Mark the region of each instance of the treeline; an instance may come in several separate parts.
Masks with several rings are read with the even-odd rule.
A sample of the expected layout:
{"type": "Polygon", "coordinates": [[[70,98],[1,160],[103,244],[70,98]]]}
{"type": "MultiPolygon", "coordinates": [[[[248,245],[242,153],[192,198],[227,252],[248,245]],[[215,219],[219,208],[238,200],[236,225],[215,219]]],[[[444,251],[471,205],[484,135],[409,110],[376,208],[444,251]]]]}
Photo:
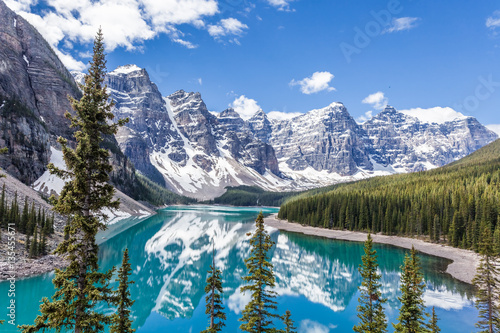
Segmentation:
{"type": "Polygon", "coordinates": [[[289,201],[280,208],[279,218],[308,225],[332,229],[362,230],[374,233],[381,232],[388,235],[424,236],[435,242],[446,242],[456,247],[478,250],[481,231],[488,227],[494,234],[494,243],[500,252],[500,139],[465,159],[447,167],[425,172],[376,178],[349,184],[339,185],[329,192],[289,201]]]}
{"type": "Polygon", "coordinates": [[[216,204],[238,206],[260,206],[279,207],[288,199],[300,193],[296,192],[274,192],[266,191],[256,186],[239,186],[235,187],[226,187],[227,191],[221,196],[206,202],[208,204],[216,204]]]}
{"type": "Polygon", "coordinates": [[[17,191],[9,204],[6,199],[6,192],[4,183],[0,199],[0,218],[2,229],[8,229],[8,226],[15,226],[16,231],[26,235],[26,251],[29,255],[29,257],[34,258],[48,253],[47,246],[47,236],[54,234],[54,214],[49,215],[45,210],[40,207],[36,209],[34,201],[29,203],[28,197],[25,198],[23,207],[20,206],[17,191]]]}
{"type": "Polygon", "coordinates": [[[176,204],[189,204],[196,203],[198,200],[188,197],[179,195],[172,192],[152,181],[148,178],[138,173],[135,174],[139,184],[139,188],[137,192],[134,196],[134,200],[145,201],[157,206],[176,204]]]}

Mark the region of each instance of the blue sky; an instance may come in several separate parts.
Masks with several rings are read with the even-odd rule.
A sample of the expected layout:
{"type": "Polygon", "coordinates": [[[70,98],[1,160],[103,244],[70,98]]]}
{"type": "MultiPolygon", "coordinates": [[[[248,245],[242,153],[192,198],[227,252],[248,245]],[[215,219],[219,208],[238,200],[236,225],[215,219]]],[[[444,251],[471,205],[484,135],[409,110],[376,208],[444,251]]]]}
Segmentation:
{"type": "Polygon", "coordinates": [[[341,0],[117,0],[7,0],[7,5],[28,19],[56,49],[64,63],[72,69],[84,69],[97,26],[102,25],[108,49],[108,69],[112,70],[120,65],[133,63],[146,69],[163,94],[168,95],[177,90],[200,91],[210,111],[221,111],[232,104],[245,116],[260,106],[264,111],[301,112],[326,106],[335,101],[342,101],[354,117],[360,120],[379,111],[387,102],[400,110],[431,114],[444,119],[453,118],[457,112],[476,117],[484,124],[500,124],[500,2],[487,0],[471,1],[391,0],[387,1],[361,0],[357,1],[341,0]]]}

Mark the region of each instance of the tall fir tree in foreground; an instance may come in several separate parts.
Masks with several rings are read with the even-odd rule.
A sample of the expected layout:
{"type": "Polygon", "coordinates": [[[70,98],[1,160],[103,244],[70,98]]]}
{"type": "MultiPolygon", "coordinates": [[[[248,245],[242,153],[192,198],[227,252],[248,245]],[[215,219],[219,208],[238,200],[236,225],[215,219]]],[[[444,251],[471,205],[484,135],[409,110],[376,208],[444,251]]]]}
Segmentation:
{"type": "Polygon", "coordinates": [[[281,331],[284,333],[297,333],[296,329],[298,328],[294,327],[294,322],[291,318],[291,313],[288,309],[283,317],[285,328],[285,329],[281,331]]]}
{"type": "Polygon", "coordinates": [[[441,331],[441,330],[438,325],[438,321],[439,319],[436,314],[435,312],[435,308],[433,306],[432,311],[430,322],[428,326],[429,330],[430,333],[440,333],[441,331]]]}
{"type": "Polygon", "coordinates": [[[499,273],[498,266],[499,264],[493,247],[492,240],[491,228],[487,225],[481,234],[482,240],[480,247],[481,260],[475,277],[472,281],[477,290],[476,307],[479,311],[479,320],[476,325],[481,331],[491,333],[500,332],[500,307],[499,303],[500,297],[499,286],[500,288],[500,282],[497,277],[499,273]]]}
{"type": "Polygon", "coordinates": [[[209,316],[209,327],[205,330],[201,333],[211,333],[220,332],[225,325],[224,320],[226,320],[226,313],[225,315],[222,299],[222,295],[223,291],[222,284],[221,271],[215,267],[215,250],[213,250],[212,259],[212,264],[210,267],[209,276],[207,279],[207,285],[205,286],[206,300],[206,309],[205,313],[209,316]]]}
{"type": "Polygon", "coordinates": [[[272,318],[279,318],[280,316],[273,313],[277,308],[275,299],[278,294],[270,289],[275,287],[275,278],[273,270],[273,266],[268,259],[267,254],[274,244],[264,227],[264,219],[262,211],[255,220],[257,229],[250,239],[251,251],[250,257],[244,260],[249,274],[242,279],[250,285],[241,286],[241,293],[251,292],[251,299],[242,312],[242,317],[238,320],[244,322],[240,325],[240,329],[245,332],[255,333],[272,332],[279,332],[273,325],[272,318]]]}
{"type": "Polygon", "coordinates": [[[401,284],[400,288],[402,295],[398,298],[401,303],[400,312],[398,318],[398,323],[393,325],[397,333],[424,333],[428,332],[426,323],[424,322],[425,310],[423,296],[425,285],[420,266],[420,261],[413,246],[409,256],[407,253],[402,267],[401,284]]]}
{"type": "Polygon", "coordinates": [[[95,240],[96,232],[105,229],[104,221],[107,217],[101,213],[103,208],[115,209],[119,208],[119,200],[113,200],[114,188],[108,182],[112,167],[109,162],[109,151],[100,147],[104,136],[116,134],[117,130],[125,121],[112,122],[113,118],[104,80],[106,73],[106,64],[102,33],[100,28],[94,41],[93,55],[83,88],[83,95],[80,100],[70,99],[75,116],[67,112],[66,116],[75,130],[76,149],[71,149],[64,138],[59,138],[67,171],[57,168],[52,164],[47,165],[50,172],[67,181],[58,199],[53,199],[55,211],[71,218],[71,223],[64,228],[69,238],[58,245],[55,252],[68,260],[69,267],[57,271],[53,283],[56,290],[51,299],[44,298],[40,307],[41,314],[35,319],[35,324],[21,326],[22,331],[28,333],[49,329],[73,331],[75,333],[103,331],[105,325],[110,323],[110,317],[95,310],[96,305],[104,301],[109,302],[111,298],[108,284],[113,272],[102,273],[98,271],[98,246],[95,240]]]}
{"type": "Polygon", "coordinates": [[[132,300],[129,288],[129,285],[134,283],[134,281],[128,280],[132,270],[129,260],[129,254],[128,249],[124,250],[121,268],[118,271],[118,277],[115,282],[119,282],[118,289],[115,294],[115,298],[114,302],[117,307],[116,313],[112,315],[110,329],[110,333],[132,333],[136,330],[131,328],[133,322],[130,318],[130,308],[136,302],[132,300]]]}
{"type": "Polygon", "coordinates": [[[359,333],[380,333],[387,332],[387,320],[384,312],[383,305],[386,301],[382,296],[380,290],[381,285],[380,283],[381,275],[377,272],[379,265],[378,265],[376,252],[373,248],[373,241],[369,233],[364,245],[364,254],[362,257],[362,263],[358,269],[362,277],[362,282],[359,288],[361,294],[358,300],[359,304],[357,308],[358,313],[358,317],[362,322],[353,327],[353,331],[359,333]]]}

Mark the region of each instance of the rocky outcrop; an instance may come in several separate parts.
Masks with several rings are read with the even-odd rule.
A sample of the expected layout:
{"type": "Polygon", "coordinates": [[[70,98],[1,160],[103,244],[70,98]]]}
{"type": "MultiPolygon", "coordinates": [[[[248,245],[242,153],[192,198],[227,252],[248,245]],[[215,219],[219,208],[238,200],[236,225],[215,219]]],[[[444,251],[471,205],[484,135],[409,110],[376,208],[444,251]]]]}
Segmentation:
{"type": "Polygon", "coordinates": [[[0,2],[0,123],[2,127],[2,134],[0,138],[0,146],[8,147],[9,153],[0,157],[0,165],[25,183],[29,184],[36,180],[44,171],[50,157],[50,141],[55,141],[55,137],[59,135],[70,138],[69,124],[63,114],[71,108],[66,95],[79,96],[79,92],[70,74],[44,39],[28,22],[9,9],[1,0],[0,2]],[[53,126],[53,124],[66,124],[63,126],[53,126]]]}
{"type": "Polygon", "coordinates": [[[365,148],[369,143],[363,130],[349,114],[342,103],[334,103],[325,108],[312,111],[288,121],[274,122],[269,142],[275,149],[277,157],[280,162],[284,162],[292,171],[300,171],[310,167],[317,171],[325,170],[337,173],[342,176],[354,175],[360,167],[366,170],[372,170],[372,165],[369,158],[369,151],[365,148]]]}
{"type": "Polygon", "coordinates": [[[390,166],[400,172],[414,172],[442,166],[462,158],[496,139],[497,135],[483,126],[474,117],[463,117],[440,124],[423,122],[416,118],[397,111],[389,106],[380,113],[362,125],[370,140],[372,147],[372,158],[378,163],[384,166],[390,166]]]}

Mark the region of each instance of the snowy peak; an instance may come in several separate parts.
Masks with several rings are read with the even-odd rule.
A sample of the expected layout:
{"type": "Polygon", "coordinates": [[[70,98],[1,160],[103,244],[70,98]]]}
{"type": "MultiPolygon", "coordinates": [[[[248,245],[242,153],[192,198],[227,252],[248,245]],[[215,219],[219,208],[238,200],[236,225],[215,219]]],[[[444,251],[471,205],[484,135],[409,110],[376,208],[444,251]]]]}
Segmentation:
{"type": "Polygon", "coordinates": [[[129,65],[120,66],[113,71],[108,74],[113,75],[119,75],[121,74],[126,75],[139,71],[146,71],[134,64],[127,64],[129,65]]]}

